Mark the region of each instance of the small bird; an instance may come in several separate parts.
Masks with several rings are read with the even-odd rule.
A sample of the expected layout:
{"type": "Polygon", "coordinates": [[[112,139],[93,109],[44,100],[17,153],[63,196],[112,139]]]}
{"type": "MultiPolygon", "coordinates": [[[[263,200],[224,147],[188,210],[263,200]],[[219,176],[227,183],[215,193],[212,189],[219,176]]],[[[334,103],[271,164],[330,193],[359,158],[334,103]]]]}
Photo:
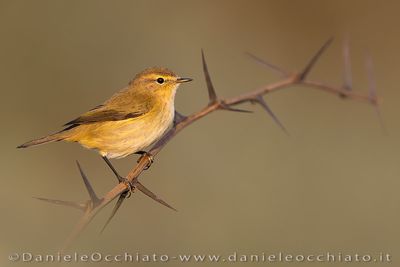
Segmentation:
{"type": "Polygon", "coordinates": [[[21,144],[18,148],[25,148],[42,144],[59,141],[77,142],[87,148],[97,150],[118,177],[120,182],[124,179],[118,175],[108,159],[122,158],[134,153],[139,154],[148,154],[145,149],[160,139],[173,123],[175,111],[174,102],[176,90],[181,83],[189,82],[193,79],[179,77],[173,72],[165,68],[155,67],[147,69],[136,75],[127,87],[114,94],[111,98],[66,124],[64,129],[53,134],[21,144]]]}

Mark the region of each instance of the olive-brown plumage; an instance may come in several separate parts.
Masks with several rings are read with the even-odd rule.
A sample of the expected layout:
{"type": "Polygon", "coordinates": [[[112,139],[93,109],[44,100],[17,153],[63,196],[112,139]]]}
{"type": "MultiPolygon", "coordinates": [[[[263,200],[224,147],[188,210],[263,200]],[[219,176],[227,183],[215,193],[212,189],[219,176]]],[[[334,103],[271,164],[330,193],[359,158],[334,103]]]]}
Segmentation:
{"type": "Polygon", "coordinates": [[[128,86],[115,94],[109,99],[102,104],[71,121],[65,124],[66,128],[57,133],[22,144],[19,148],[23,148],[36,145],[57,141],[79,142],[82,146],[92,149],[96,149],[103,157],[112,158],[120,158],[143,150],[161,138],[166,131],[172,124],[175,112],[174,101],[176,90],[181,83],[191,81],[191,79],[185,78],[180,78],[171,71],[164,68],[149,68],[140,73],[130,82],[128,86]]]}

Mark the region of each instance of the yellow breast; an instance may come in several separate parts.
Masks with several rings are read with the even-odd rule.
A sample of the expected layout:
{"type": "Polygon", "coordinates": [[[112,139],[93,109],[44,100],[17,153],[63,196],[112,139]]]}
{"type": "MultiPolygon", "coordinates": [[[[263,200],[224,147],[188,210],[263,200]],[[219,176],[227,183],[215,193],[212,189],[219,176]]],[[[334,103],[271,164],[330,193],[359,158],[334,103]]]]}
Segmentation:
{"type": "Polygon", "coordinates": [[[121,158],[136,152],[144,150],[152,144],[160,139],[172,124],[174,117],[174,100],[155,105],[152,110],[145,114],[136,118],[132,118],[124,120],[93,123],[78,126],[70,130],[69,136],[64,140],[69,141],[78,142],[85,147],[98,150],[101,155],[110,158],[121,158]]]}

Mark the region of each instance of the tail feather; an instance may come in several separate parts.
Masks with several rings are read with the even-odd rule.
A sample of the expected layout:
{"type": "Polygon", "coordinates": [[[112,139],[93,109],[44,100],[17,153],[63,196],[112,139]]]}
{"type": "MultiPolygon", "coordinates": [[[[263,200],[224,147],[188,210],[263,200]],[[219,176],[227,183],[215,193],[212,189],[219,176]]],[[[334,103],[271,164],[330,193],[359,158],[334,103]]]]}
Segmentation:
{"type": "Polygon", "coordinates": [[[59,141],[63,140],[63,138],[61,134],[60,133],[57,133],[50,135],[37,139],[27,142],[21,145],[17,146],[17,148],[27,148],[27,147],[39,145],[47,143],[59,141]]]}

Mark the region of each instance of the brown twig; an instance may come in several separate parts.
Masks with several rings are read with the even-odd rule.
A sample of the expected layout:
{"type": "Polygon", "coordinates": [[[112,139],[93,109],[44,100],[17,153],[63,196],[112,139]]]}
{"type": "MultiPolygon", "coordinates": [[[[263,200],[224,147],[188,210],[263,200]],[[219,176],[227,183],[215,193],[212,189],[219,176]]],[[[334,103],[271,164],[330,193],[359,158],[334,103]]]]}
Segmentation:
{"type": "MultiPolygon", "coordinates": [[[[307,79],[308,75],[321,55],[326,49],[332,41],[330,38],[310,59],[302,71],[295,73],[291,73],[281,68],[260,59],[255,56],[251,55],[254,59],[279,73],[285,75],[282,79],[258,89],[230,98],[222,99],[218,98],[210,76],[203,51],[202,52],[203,69],[209,96],[209,101],[208,105],[198,111],[186,116],[176,113],[174,126],[153,147],[149,152],[155,157],[162,150],[165,145],[181,131],[196,121],[215,111],[220,110],[247,112],[247,110],[238,109],[233,106],[245,103],[257,103],[268,113],[283,130],[285,129],[263,99],[264,95],[295,85],[301,85],[334,94],[349,99],[357,100],[373,104],[375,107],[378,103],[374,84],[369,88],[372,88],[369,95],[357,94],[345,87],[349,84],[349,77],[345,77],[346,81],[344,87],[338,87],[325,84],[321,82],[307,79]]],[[[90,199],[84,203],[78,203],[66,201],[53,200],[38,198],[55,204],[70,206],[80,209],[84,212],[81,218],[64,244],[62,251],[70,245],[98,213],[103,208],[113,200],[120,196],[110,220],[114,214],[116,210],[122,203],[128,189],[124,183],[118,184],[103,196],[100,200],[94,192],[86,176],[78,163],[79,169],[90,197],[90,199]]],[[[130,170],[126,177],[131,182],[133,186],[140,190],[148,196],[166,206],[174,209],[141,184],[137,179],[150,163],[149,157],[141,157],[136,166],[130,170]]],[[[345,60],[349,60],[347,51],[346,53],[345,60]]]]}

